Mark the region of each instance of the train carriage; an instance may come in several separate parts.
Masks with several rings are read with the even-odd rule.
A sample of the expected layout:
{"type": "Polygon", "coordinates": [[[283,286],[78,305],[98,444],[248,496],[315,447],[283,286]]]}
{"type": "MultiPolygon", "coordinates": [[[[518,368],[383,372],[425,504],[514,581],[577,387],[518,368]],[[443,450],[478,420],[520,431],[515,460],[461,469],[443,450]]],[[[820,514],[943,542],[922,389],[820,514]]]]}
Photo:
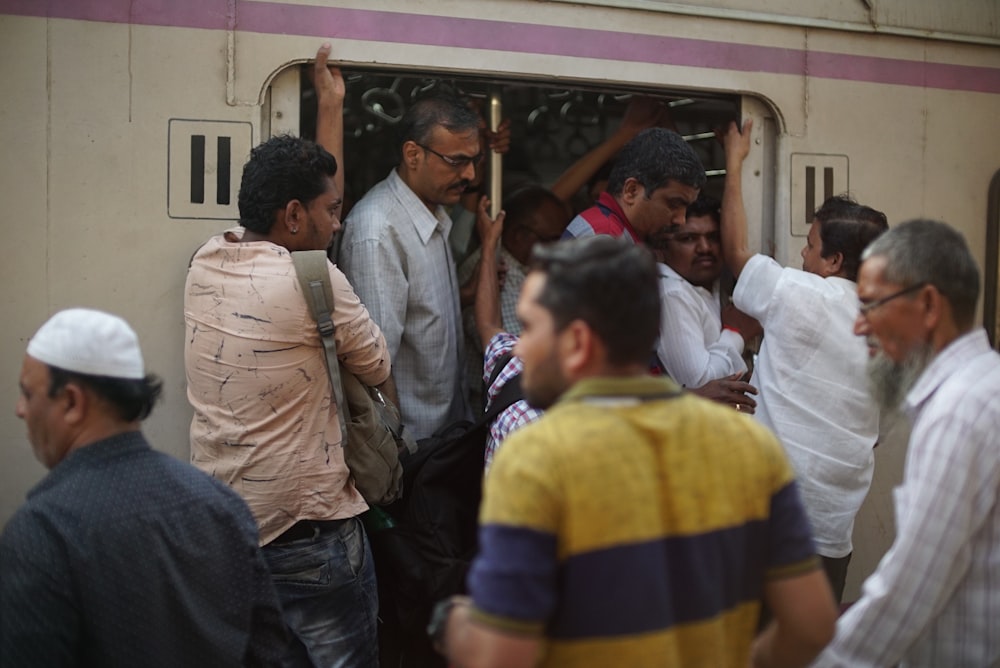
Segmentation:
{"type": "MultiPolygon", "coordinates": [[[[944,219],[964,232],[985,273],[982,320],[996,343],[1000,192],[1000,144],[994,122],[1000,115],[1000,5],[993,0],[774,1],[763,11],[751,0],[664,2],[656,0],[424,0],[344,1],[314,0],[0,0],[0,138],[0,197],[6,242],[1,253],[5,287],[0,403],[12,409],[17,397],[17,379],[26,339],[51,312],[72,304],[118,312],[137,327],[150,369],[165,377],[166,399],[146,425],[152,443],[186,460],[190,414],[184,385],[182,291],[188,258],[201,242],[234,222],[241,167],[253,145],[278,132],[310,133],[310,89],[302,67],[327,39],[348,80],[346,166],[351,195],[358,197],[394,165],[391,125],[414,92],[435,85],[450,85],[478,98],[497,100],[514,125],[514,149],[506,167],[546,183],[615,128],[631,95],[652,95],[669,104],[678,129],[695,145],[711,173],[709,189],[721,186],[722,154],[710,138],[713,125],[747,115],[755,117],[754,147],[743,174],[753,245],[786,264],[797,265],[812,209],[826,196],[845,191],[887,213],[891,223],[917,216],[944,219]]],[[[892,540],[890,489],[900,475],[905,428],[887,419],[873,487],[857,525],[848,599],[892,540]]],[[[8,438],[0,469],[0,525],[6,521],[44,471],[34,460],[20,424],[9,409],[1,423],[8,438]]]]}

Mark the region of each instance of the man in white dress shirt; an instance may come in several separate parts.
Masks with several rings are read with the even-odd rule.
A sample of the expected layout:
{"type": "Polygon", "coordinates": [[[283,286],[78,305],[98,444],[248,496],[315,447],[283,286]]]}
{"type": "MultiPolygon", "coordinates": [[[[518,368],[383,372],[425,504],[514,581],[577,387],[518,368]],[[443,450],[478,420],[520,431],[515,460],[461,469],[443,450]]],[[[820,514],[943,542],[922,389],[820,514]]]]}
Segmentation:
{"type": "Polygon", "coordinates": [[[415,102],[405,113],[400,125],[400,164],[358,202],[345,220],[338,263],[385,337],[391,357],[403,421],[419,439],[428,436],[443,425],[470,416],[463,370],[464,358],[457,275],[448,240],[452,222],[444,207],[456,204],[475,175],[475,167],[482,158],[478,115],[455,95],[436,93],[415,102]]]}
{"type": "Polygon", "coordinates": [[[868,394],[865,368],[867,355],[864,343],[851,334],[857,310],[856,281],[862,250],[888,228],[884,214],[842,196],[829,198],[815,213],[802,254],[802,270],[779,265],[773,258],[749,252],[741,179],[742,164],[750,149],[752,121],[748,119],[741,130],[732,122],[725,136],[726,176],[722,213],[723,256],[737,281],[732,300],[738,309],[759,320],[765,333],[751,382],[759,391],[755,417],[778,436],[794,466],[817,547],[837,600],[841,600],[851,553],[854,519],[869,489],[874,467],[873,449],[878,439],[879,414],[868,394]]]}
{"type": "Polygon", "coordinates": [[[697,388],[700,395],[735,406],[739,410],[753,413],[755,402],[747,393],[756,394],[756,389],[739,380],[748,369],[742,357],[745,343],[761,333],[760,324],[731,305],[721,309],[720,278],[723,268],[720,234],[720,201],[702,192],[696,201],[689,206],[685,224],[668,228],[649,240],[659,260],[660,284],[662,306],[660,335],[656,350],[658,359],[669,376],[684,387],[697,388]]]}
{"type": "Polygon", "coordinates": [[[840,618],[835,640],[816,662],[820,666],[1000,666],[1000,412],[1000,356],[991,348],[986,333],[974,323],[980,274],[962,235],[943,223],[917,219],[895,227],[866,250],[858,281],[859,311],[853,331],[868,342],[871,393],[884,408],[902,407],[912,422],[903,482],[895,491],[896,539],[872,576],[864,583],[861,599],[840,618]]]}

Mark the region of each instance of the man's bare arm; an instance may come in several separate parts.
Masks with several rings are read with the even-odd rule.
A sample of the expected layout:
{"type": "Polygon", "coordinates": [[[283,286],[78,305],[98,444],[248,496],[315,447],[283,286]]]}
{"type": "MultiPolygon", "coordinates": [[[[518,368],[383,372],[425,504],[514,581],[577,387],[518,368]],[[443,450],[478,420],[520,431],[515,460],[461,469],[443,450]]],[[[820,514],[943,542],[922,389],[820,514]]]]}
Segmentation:
{"type": "Polygon", "coordinates": [[[481,242],[481,257],[479,262],[477,287],[474,309],[475,322],[483,350],[485,350],[493,336],[502,331],[502,318],[500,306],[500,288],[497,276],[498,264],[497,255],[505,214],[502,210],[494,220],[490,218],[488,213],[489,199],[483,196],[478,204],[476,226],[481,242]]]}
{"type": "Polygon", "coordinates": [[[561,174],[551,188],[552,192],[564,202],[568,202],[576,193],[607,161],[612,159],[623,146],[643,130],[661,124],[671,125],[666,105],[661,101],[650,98],[636,96],[629,102],[619,128],[600,144],[582,156],[561,174]]]}
{"type": "Polygon", "coordinates": [[[730,123],[723,138],[726,160],[726,172],[721,212],[721,232],[723,257],[733,275],[738,277],[752,254],[748,247],[747,223],[742,191],[742,165],[750,150],[750,134],[753,124],[753,120],[749,118],[744,121],[742,133],[734,121],[730,123]]]}
{"type": "Polygon", "coordinates": [[[476,622],[470,615],[471,601],[465,597],[457,597],[447,622],[442,650],[448,660],[449,666],[456,668],[527,668],[536,665],[541,655],[542,641],[536,637],[524,636],[501,632],[476,622]]]}
{"type": "Polygon", "coordinates": [[[755,668],[779,668],[807,666],[833,638],[837,619],[837,610],[825,572],[820,568],[803,575],[767,582],[765,586],[764,598],[773,616],[772,621],[754,642],[751,654],[751,665],[755,668]]]}
{"type": "MultiPolygon", "coordinates": [[[[317,95],[317,115],[316,138],[317,143],[327,150],[337,160],[337,171],[334,177],[334,183],[338,194],[342,199],[344,192],[345,174],[343,144],[343,113],[346,88],[340,69],[336,67],[328,66],[327,62],[332,48],[329,43],[324,43],[317,52],[313,72],[313,80],[317,95]]],[[[339,205],[336,214],[339,218],[342,211],[339,205]]]]}

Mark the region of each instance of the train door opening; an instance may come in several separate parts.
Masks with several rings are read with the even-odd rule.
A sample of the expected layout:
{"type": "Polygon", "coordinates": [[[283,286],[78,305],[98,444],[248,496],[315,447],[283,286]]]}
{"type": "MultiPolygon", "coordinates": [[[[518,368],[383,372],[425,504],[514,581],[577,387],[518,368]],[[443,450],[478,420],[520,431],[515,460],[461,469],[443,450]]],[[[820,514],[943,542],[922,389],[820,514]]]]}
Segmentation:
{"type": "Polygon", "coordinates": [[[991,345],[1000,350],[1000,306],[998,302],[1000,298],[1000,171],[997,171],[992,178],[989,189],[986,226],[986,250],[984,266],[983,297],[983,324],[988,333],[991,345]]]}
{"type": "MultiPolygon", "coordinates": [[[[742,97],[737,95],[658,88],[627,88],[610,84],[598,87],[590,83],[559,80],[525,80],[448,75],[426,72],[344,69],[346,92],[344,120],[345,127],[346,199],[356,201],[398,164],[398,148],[395,130],[408,104],[423,92],[445,87],[481,104],[485,116],[491,94],[500,98],[501,116],[511,122],[511,149],[503,158],[503,187],[506,192],[526,182],[551,186],[569,166],[616,132],[633,97],[646,95],[660,101],[668,108],[669,124],[687,140],[702,160],[708,176],[707,192],[721,197],[725,162],[722,147],[714,138],[714,129],[740,117],[742,97]]],[[[272,82],[265,101],[263,137],[289,131],[309,138],[315,134],[315,94],[306,72],[311,65],[303,65],[280,72],[272,82]]],[[[577,211],[591,204],[583,187],[571,202],[577,211]]]]}

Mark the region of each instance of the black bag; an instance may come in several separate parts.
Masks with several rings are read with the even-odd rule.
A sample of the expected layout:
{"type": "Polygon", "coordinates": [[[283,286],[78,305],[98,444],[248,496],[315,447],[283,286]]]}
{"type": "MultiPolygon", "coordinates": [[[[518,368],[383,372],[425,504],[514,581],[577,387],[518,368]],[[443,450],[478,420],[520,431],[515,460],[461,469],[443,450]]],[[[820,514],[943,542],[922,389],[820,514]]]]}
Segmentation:
{"type": "MultiPolygon", "coordinates": [[[[425,633],[434,604],[442,599],[465,591],[465,579],[472,559],[477,551],[478,512],[482,496],[485,446],[490,425],[498,414],[522,397],[519,376],[506,382],[487,413],[476,422],[462,421],[451,424],[420,442],[416,452],[401,456],[405,494],[401,500],[371,512],[384,514],[381,527],[367,523],[376,568],[380,603],[380,652],[383,666],[445,666],[444,661],[433,649],[425,633]]],[[[498,362],[497,370],[507,365],[507,356],[498,362]]]]}

